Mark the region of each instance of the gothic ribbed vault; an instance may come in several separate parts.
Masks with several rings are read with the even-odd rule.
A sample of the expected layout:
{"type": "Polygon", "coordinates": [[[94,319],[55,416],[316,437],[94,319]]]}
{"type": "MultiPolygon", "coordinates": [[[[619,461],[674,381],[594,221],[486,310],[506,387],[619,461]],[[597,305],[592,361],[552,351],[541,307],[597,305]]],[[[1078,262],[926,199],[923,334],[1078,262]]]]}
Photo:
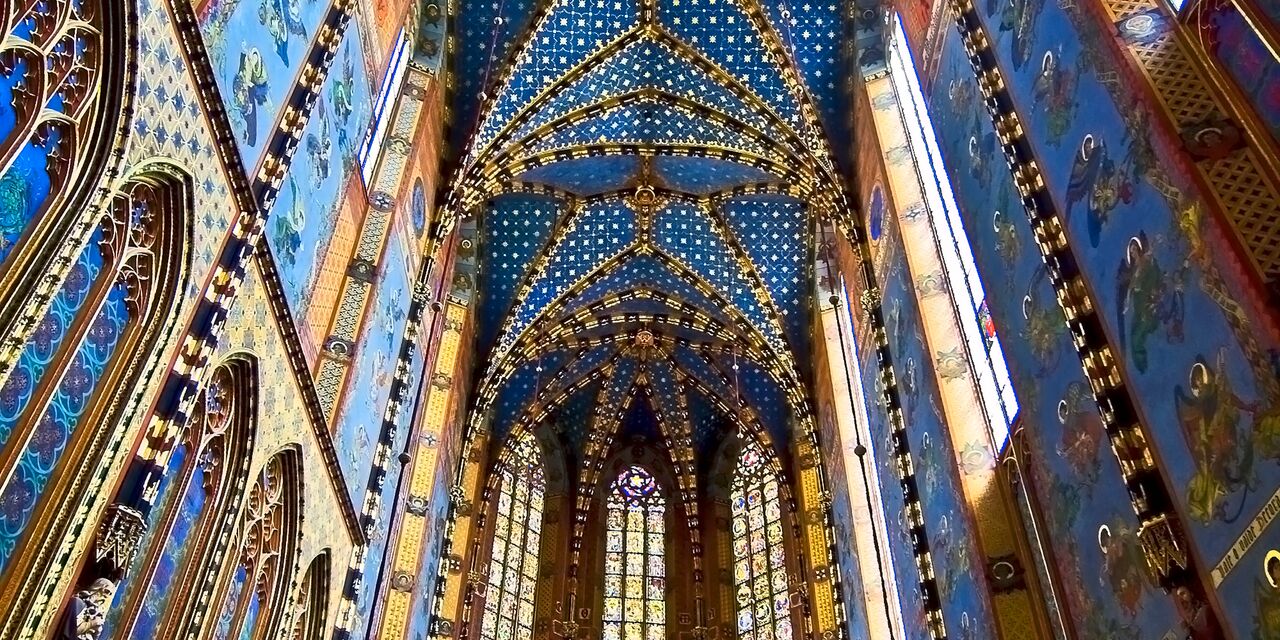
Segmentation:
{"type": "MultiPolygon", "coordinates": [[[[802,12],[782,3],[711,0],[553,0],[532,6],[526,2],[468,3],[459,16],[458,88],[452,101],[455,162],[445,215],[476,224],[480,246],[476,397],[469,428],[488,427],[498,448],[512,431],[547,425],[558,433],[573,468],[590,469],[616,446],[637,440],[663,445],[686,490],[693,493],[728,425],[741,425],[785,466],[789,441],[811,429],[807,390],[816,225],[828,216],[847,215],[839,155],[828,139],[844,139],[848,109],[844,87],[849,62],[840,3],[805,4],[802,12]]],[[[588,485],[595,480],[585,471],[579,482],[588,485]]]]}

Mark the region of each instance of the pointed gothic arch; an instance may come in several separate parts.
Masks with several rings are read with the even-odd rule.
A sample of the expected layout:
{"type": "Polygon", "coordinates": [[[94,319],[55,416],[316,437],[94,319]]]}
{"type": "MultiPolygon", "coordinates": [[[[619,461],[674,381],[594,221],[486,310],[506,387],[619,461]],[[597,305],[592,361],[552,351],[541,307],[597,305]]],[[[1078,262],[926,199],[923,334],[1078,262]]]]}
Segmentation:
{"type": "Polygon", "coordinates": [[[153,637],[180,624],[182,612],[199,598],[201,578],[221,564],[217,543],[239,506],[249,472],[249,463],[256,436],[257,359],[247,354],[233,354],[215,369],[170,461],[174,471],[160,488],[161,496],[153,513],[155,526],[150,528],[128,583],[116,596],[115,620],[110,620],[103,637],[110,637],[118,630],[120,637],[153,637]]]}
{"type": "MultiPolygon", "coordinates": [[[[53,550],[76,513],[103,487],[93,481],[99,467],[80,462],[102,459],[128,426],[121,421],[135,409],[140,397],[134,392],[150,372],[147,365],[177,322],[178,295],[187,289],[192,180],[179,166],[155,161],[140,168],[108,195],[108,203],[93,221],[92,241],[80,252],[0,388],[0,498],[5,508],[0,531],[0,570],[7,576],[43,575],[53,550]]],[[[19,601],[31,596],[32,583],[21,584],[19,601]]]]}
{"type": "Polygon", "coordinates": [[[194,617],[186,632],[195,633],[213,627],[213,637],[219,639],[235,637],[259,639],[273,637],[281,625],[290,594],[290,583],[295,569],[301,533],[302,493],[301,454],[295,446],[275,454],[265,462],[253,477],[231,539],[233,543],[225,557],[210,598],[201,597],[198,605],[199,615],[194,617]]]}
{"type": "Polygon", "coordinates": [[[667,599],[668,551],[667,521],[668,500],[654,474],[644,465],[628,464],[610,482],[605,501],[605,527],[602,627],[601,636],[603,640],[665,639],[668,625],[667,599]]]}
{"type": "MultiPolygon", "coordinates": [[[[94,218],[111,203],[99,201],[102,185],[111,183],[119,170],[129,127],[137,53],[135,27],[137,23],[135,3],[112,0],[56,0],[49,2],[23,2],[6,10],[0,24],[6,37],[0,49],[0,194],[0,290],[32,290],[63,278],[76,247],[93,233],[94,218]]],[[[11,296],[0,301],[0,336],[12,345],[21,344],[43,306],[39,297],[11,296]]],[[[0,382],[8,365],[0,367],[0,382]]]]}
{"type": "Polygon", "coordinates": [[[328,627],[326,623],[329,601],[329,590],[332,562],[329,551],[326,549],[312,559],[304,576],[294,599],[294,616],[291,638],[298,640],[322,640],[328,627]]]}

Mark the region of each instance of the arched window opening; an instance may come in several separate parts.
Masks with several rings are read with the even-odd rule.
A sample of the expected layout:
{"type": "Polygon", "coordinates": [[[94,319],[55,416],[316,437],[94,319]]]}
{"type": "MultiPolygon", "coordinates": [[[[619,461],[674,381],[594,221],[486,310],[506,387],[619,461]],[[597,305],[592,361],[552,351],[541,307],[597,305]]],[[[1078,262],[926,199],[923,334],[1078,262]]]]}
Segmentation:
{"type": "Polygon", "coordinates": [[[324,638],[326,629],[325,620],[327,610],[330,568],[329,554],[325,552],[313,559],[300,587],[296,601],[296,617],[293,624],[293,633],[287,637],[298,640],[320,640],[324,638]]]}
{"type": "Polygon", "coordinates": [[[653,475],[643,467],[632,465],[623,470],[611,485],[607,505],[603,640],[661,640],[665,638],[666,613],[665,530],[665,502],[657,482],[653,475]]]}
{"type": "Polygon", "coordinates": [[[159,488],[160,497],[152,514],[153,522],[140,546],[141,552],[124,587],[118,593],[102,637],[127,637],[161,637],[164,621],[172,619],[192,595],[180,593],[180,585],[195,582],[193,576],[204,574],[210,564],[218,566],[221,559],[212,555],[209,544],[219,537],[227,511],[237,505],[230,487],[239,486],[247,472],[247,453],[253,449],[250,412],[253,372],[249,363],[238,359],[215,369],[168,465],[171,470],[159,488]]]}
{"type": "Polygon", "coordinates": [[[500,470],[499,489],[489,570],[489,581],[484,597],[484,610],[481,627],[481,637],[486,640],[530,640],[533,636],[534,606],[541,539],[545,488],[544,464],[538,444],[531,434],[525,432],[510,443],[510,451],[500,470]]]}
{"type": "Polygon", "coordinates": [[[743,640],[775,640],[790,639],[793,635],[792,622],[789,616],[789,597],[778,479],[765,463],[764,457],[754,442],[742,449],[734,476],[731,502],[732,520],[735,594],[738,607],[738,636],[743,640]]]}
{"type": "Polygon", "coordinates": [[[229,582],[219,605],[210,612],[215,640],[238,638],[244,640],[270,637],[278,630],[285,592],[288,587],[290,563],[298,534],[298,494],[294,481],[297,471],[290,455],[280,454],[270,459],[259,474],[248,494],[237,536],[239,543],[230,559],[233,563],[229,582]]]}
{"type": "Polygon", "coordinates": [[[0,22],[8,37],[0,54],[0,193],[0,263],[4,263],[37,222],[52,219],[46,213],[57,210],[69,210],[78,215],[79,207],[67,209],[73,185],[86,184],[76,191],[87,194],[96,181],[80,175],[87,169],[102,170],[94,160],[99,157],[100,143],[112,123],[100,118],[104,93],[116,97],[116,91],[106,91],[103,82],[117,82],[119,60],[107,60],[114,42],[114,22],[122,19],[120,7],[106,7],[98,0],[52,0],[45,2],[24,2],[8,9],[0,22]]]}
{"type": "MultiPolygon", "coordinates": [[[[928,220],[938,246],[947,288],[957,311],[961,333],[977,385],[979,397],[997,451],[1007,443],[1010,425],[1018,413],[1018,405],[995,324],[990,312],[984,288],[944,164],[917,73],[900,19],[895,13],[895,27],[890,39],[890,77],[896,93],[912,155],[919,170],[928,220]]],[[[992,218],[997,228],[1012,227],[1008,217],[1022,214],[1014,211],[995,211],[992,218]]]]}
{"type": "MultiPolygon", "coordinates": [[[[173,320],[170,313],[185,257],[181,233],[184,228],[186,184],[167,177],[149,177],[132,182],[119,192],[93,232],[92,241],[80,254],[0,389],[0,569],[8,569],[31,521],[69,503],[61,489],[82,468],[58,464],[65,456],[73,461],[89,459],[113,430],[119,408],[143,371],[141,365],[151,351],[163,325],[173,320]],[[60,496],[55,506],[41,499],[45,494],[60,496]]],[[[42,540],[51,537],[47,525],[33,537],[42,540]]],[[[26,554],[24,563],[39,554],[26,554]]]]}
{"type": "Polygon", "coordinates": [[[94,105],[97,92],[92,91],[101,62],[100,28],[95,23],[96,2],[35,2],[14,24],[7,25],[12,44],[0,53],[0,166],[6,167],[0,181],[0,191],[6,196],[0,203],[0,261],[7,257],[29,226],[63,194],[77,153],[78,124],[94,105]]]}

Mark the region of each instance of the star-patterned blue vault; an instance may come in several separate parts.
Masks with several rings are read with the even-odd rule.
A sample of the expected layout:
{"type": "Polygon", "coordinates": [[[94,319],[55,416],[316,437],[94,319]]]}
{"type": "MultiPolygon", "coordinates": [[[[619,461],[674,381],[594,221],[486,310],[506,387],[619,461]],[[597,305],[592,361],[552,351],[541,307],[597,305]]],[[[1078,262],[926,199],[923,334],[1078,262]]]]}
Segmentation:
{"type": "Polygon", "coordinates": [[[589,470],[617,448],[640,442],[664,447],[689,498],[727,434],[740,433],[785,462],[795,439],[812,429],[808,397],[816,225],[851,214],[844,199],[841,151],[829,141],[846,139],[850,123],[845,80],[856,67],[850,43],[856,12],[846,3],[737,0],[508,0],[462,5],[458,25],[452,179],[446,199],[445,220],[476,220],[479,230],[477,386],[470,427],[488,429],[496,450],[518,430],[545,429],[555,432],[582,484],[592,482],[589,470]]]}

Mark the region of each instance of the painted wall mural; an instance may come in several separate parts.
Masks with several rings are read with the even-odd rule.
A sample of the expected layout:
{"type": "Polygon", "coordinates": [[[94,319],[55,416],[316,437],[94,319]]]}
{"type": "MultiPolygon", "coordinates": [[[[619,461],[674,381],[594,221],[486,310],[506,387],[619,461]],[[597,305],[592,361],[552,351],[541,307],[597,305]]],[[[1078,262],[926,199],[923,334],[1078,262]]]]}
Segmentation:
{"type": "MultiPolygon", "coordinates": [[[[919,576],[912,551],[913,547],[905,513],[905,503],[897,473],[893,465],[894,449],[887,412],[883,400],[883,386],[880,381],[875,351],[870,345],[870,334],[865,325],[858,334],[859,353],[863,388],[867,396],[869,430],[871,437],[866,446],[873,451],[876,458],[875,470],[881,487],[890,557],[894,567],[907,640],[926,640],[930,639],[919,583],[919,576]]],[[[858,299],[862,289],[853,285],[854,279],[850,279],[849,300],[858,299]]]]}
{"type": "MultiPolygon", "coordinates": [[[[1263,531],[1253,522],[1280,484],[1280,355],[1276,339],[1243,289],[1243,276],[1221,258],[1232,254],[1212,214],[1176,178],[1174,159],[1156,156],[1144,99],[1125,84],[1094,14],[1037,0],[1015,0],[1007,5],[991,0],[978,8],[1053,196],[1064,215],[1068,234],[1113,345],[1123,352],[1124,373],[1153,437],[1152,446],[1173,486],[1180,513],[1207,567],[1215,570],[1215,585],[1235,565],[1254,577],[1261,571],[1261,549],[1238,545],[1263,531]]],[[[1252,579],[1247,577],[1221,584],[1220,601],[1238,636],[1247,635],[1258,613],[1252,579]]],[[[969,165],[972,177],[984,184],[1003,171],[992,134],[976,132],[965,141],[956,162],[969,165]]],[[[967,85],[939,85],[933,91],[951,101],[966,100],[967,85]]],[[[954,61],[963,57],[958,47],[952,46],[954,61]]]]}
{"type": "Polygon", "coordinates": [[[956,456],[945,421],[932,358],[924,340],[922,320],[895,216],[886,216],[883,241],[888,253],[882,272],[883,313],[916,475],[918,489],[948,636],[964,639],[990,638],[995,636],[994,620],[984,586],[984,573],[970,515],[957,474],[956,456]]]}
{"type": "MultiPolygon", "coordinates": [[[[1232,4],[1225,2],[1207,12],[1207,27],[1211,52],[1222,64],[1227,73],[1232,77],[1276,140],[1280,140],[1280,61],[1245,18],[1232,4]]],[[[1259,5],[1271,4],[1273,12],[1280,14],[1280,5],[1260,1],[1259,5]]]]}
{"type": "MultiPolygon", "coordinates": [[[[849,470],[846,466],[846,460],[857,460],[856,455],[849,456],[842,454],[846,450],[852,450],[856,445],[851,433],[847,441],[842,441],[836,425],[835,404],[832,398],[831,371],[824,359],[841,357],[838,351],[824,353],[820,348],[814,355],[821,360],[815,365],[816,391],[815,405],[818,415],[821,441],[825,453],[823,460],[829,486],[837,489],[832,492],[832,511],[835,533],[835,542],[840,553],[838,558],[841,592],[849,635],[852,640],[869,640],[867,616],[862,584],[862,575],[853,536],[854,523],[850,492],[842,489],[849,486],[849,470]]],[[[823,287],[821,300],[832,294],[827,287],[823,287]]],[[[822,327],[814,328],[818,335],[822,335],[822,327]]],[[[841,323],[847,329],[849,325],[842,318],[841,323]]],[[[834,313],[845,313],[841,308],[834,313]]]]}
{"type": "Polygon", "coordinates": [[[987,279],[990,290],[1007,292],[987,299],[1020,403],[1028,459],[1023,468],[1045,521],[1048,545],[1045,555],[1054,563],[1061,586],[1059,605],[1069,620],[1081,621],[1081,639],[1158,638],[1164,634],[1175,615],[1168,601],[1148,577],[1135,535],[1137,526],[1118,468],[1038,252],[1010,174],[1004,169],[1002,153],[991,144],[996,134],[981,104],[977,86],[957,32],[947,31],[939,74],[932,86],[929,109],[978,269],[987,279]],[[1115,597],[1095,596],[1112,591],[1115,597]]]}
{"type": "MultiPolygon", "coordinates": [[[[342,409],[336,419],[335,440],[342,468],[353,502],[359,509],[363,506],[372,470],[374,454],[381,436],[382,420],[389,401],[389,391],[406,325],[405,311],[411,291],[411,282],[406,259],[405,241],[398,227],[393,225],[387,239],[376,285],[367,310],[362,336],[357,346],[342,409]]],[[[389,507],[393,502],[400,464],[393,459],[404,447],[409,433],[407,411],[402,409],[391,445],[388,476],[381,488],[381,511],[371,535],[363,570],[362,587],[357,596],[353,629],[354,637],[362,637],[372,614],[379,576],[387,548],[391,518],[389,507]]],[[[420,365],[410,370],[410,389],[416,390],[420,365]]]]}
{"type": "Polygon", "coordinates": [[[346,190],[358,187],[358,177],[352,172],[356,165],[355,154],[368,126],[371,110],[370,90],[358,28],[354,19],[346,32],[333,61],[329,78],[316,103],[267,225],[265,234],[280,273],[286,297],[296,318],[307,318],[312,293],[320,276],[346,190]]]}
{"type": "Polygon", "coordinates": [[[354,505],[362,505],[376,446],[406,319],[405,312],[411,292],[411,282],[406,266],[404,241],[394,226],[388,237],[374,292],[368,304],[364,327],[353,358],[354,362],[343,401],[343,406],[335,420],[336,430],[335,437],[342,467],[354,505]]]}
{"type": "Polygon", "coordinates": [[[251,176],[267,143],[278,113],[295,81],[296,76],[305,58],[316,30],[329,8],[328,0],[196,0],[197,15],[226,109],[230,117],[243,160],[251,176]]]}

